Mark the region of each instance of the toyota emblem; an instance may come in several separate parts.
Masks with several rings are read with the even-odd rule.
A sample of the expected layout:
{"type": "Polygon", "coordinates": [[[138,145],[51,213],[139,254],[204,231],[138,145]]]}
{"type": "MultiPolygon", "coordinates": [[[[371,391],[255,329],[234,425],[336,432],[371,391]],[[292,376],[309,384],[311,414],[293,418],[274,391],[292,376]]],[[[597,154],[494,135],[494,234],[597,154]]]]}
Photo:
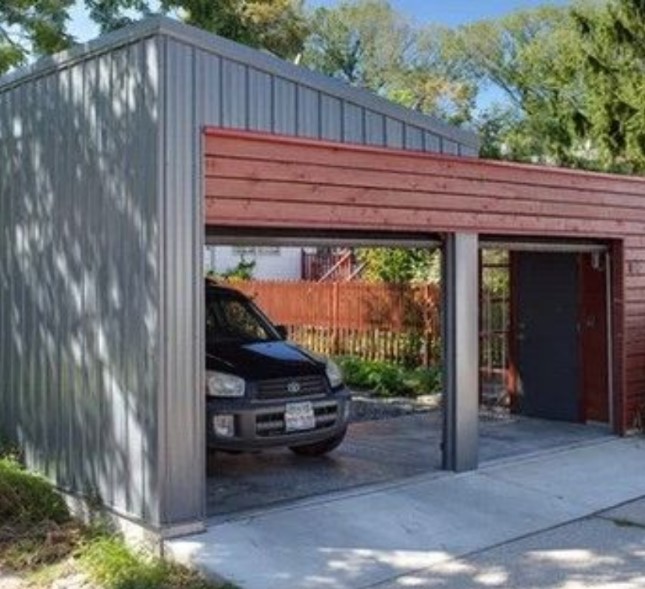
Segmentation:
{"type": "Polygon", "coordinates": [[[291,381],[287,386],[287,391],[291,394],[296,394],[300,392],[301,388],[300,384],[296,381],[291,381]]]}

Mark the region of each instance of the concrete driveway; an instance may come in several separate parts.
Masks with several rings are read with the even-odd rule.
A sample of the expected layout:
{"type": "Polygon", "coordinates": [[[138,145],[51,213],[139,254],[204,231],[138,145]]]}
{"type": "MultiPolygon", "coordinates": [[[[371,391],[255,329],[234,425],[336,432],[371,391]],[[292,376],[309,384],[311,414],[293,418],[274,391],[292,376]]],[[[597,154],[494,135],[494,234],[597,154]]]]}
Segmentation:
{"type": "MultiPolygon", "coordinates": [[[[214,473],[208,480],[208,509],[211,516],[222,516],[284,503],[296,499],[352,489],[366,485],[400,480],[410,477],[439,471],[441,460],[441,411],[432,412],[376,421],[351,424],[348,436],[342,446],[327,457],[313,458],[295,456],[288,450],[267,451],[260,454],[232,455],[220,453],[215,456],[214,473]]],[[[533,453],[548,449],[584,443],[608,437],[606,428],[523,418],[518,416],[494,417],[482,412],[480,431],[480,458],[483,463],[494,460],[533,453]]]]}
{"type": "MultiPolygon", "coordinates": [[[[606,438],[526,456],[490,462],[478,471],[458,475],[447,473],[420,476],[401,482],[373,486],[297,502],[225,522],[213,521],[207,533],[166,542],[167,555],[194,565],[208,575],[226,577],[246,589],[358,589],[385,587],[389,589],[443,586],[505,586],[509,572],[484,562],[467,564],[472,555],[585,518],[616,505],[645,496],[645,440],[641,438],[606,438]],[[462,570],[461,585],[448,584],[451,575],[456,578],[462,570]],[[487,574],[473,582],[476,570],[483,570],[487,574]]],[[[547,578],[530,577],[532,568],[521,572],[510,560],[503,561],[517,572],[511,587],[584,587],[582,566],[591,571],[590,561],[602,540],[603,529],[594,521],[576,537],[550,537],[562,547],[562,552],[545,553],[552,540],[547,536],[517,553],[518,563],[529,551],[531,563],[555,561],[552,571],[579,568],[571,583],[554,584],[547,578]]],[[[633,587],[631,585],[609,582],[612,572],[616,573],[621,555],[608,555],[606,583],[595,586],[633,587]]],[[[645,539],[635,549],[635,559],[644,559],[645,539]]],[[[636,566],[633,558],[625,566],[636,566]]],[[[635,542],[633,535],[625,542],[635,542]]]]}

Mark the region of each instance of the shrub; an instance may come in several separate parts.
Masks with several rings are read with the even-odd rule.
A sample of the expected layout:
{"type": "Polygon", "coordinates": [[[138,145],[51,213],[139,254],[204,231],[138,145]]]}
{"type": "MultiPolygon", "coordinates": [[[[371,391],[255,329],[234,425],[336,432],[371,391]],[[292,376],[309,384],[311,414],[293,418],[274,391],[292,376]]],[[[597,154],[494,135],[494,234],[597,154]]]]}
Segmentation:
{"type": "Polygon", "coordinates": [[[380,361],[372,361],[364,360],[354,356],[337,358],[343,372],[345,380],[348,386],[372,391],[381,396],[414,396],[441,392],[441,376],[440,371],[437,367],[408,369],[398,364],[380,361]]]}

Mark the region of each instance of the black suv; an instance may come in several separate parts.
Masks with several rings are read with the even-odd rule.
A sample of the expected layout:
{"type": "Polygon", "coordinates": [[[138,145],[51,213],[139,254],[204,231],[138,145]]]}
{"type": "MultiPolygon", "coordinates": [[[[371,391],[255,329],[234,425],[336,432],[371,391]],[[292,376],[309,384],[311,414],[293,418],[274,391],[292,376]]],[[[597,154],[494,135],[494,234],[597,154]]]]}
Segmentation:
{"type": "Polygon", "coordinates": [[[341,371],[333,361],[314,354],[293,343],[286,341],[286,329],[273,324],[248,297],[233,289],[219,285],[207,279],[205,303],[206,333],[206,378],[208,446],[214,450],[247,451],[286,445],[296,453],[314,456],[330,452],[341,443],[346,433],[350,404],[350,393],[343,383],[341,371]]]}

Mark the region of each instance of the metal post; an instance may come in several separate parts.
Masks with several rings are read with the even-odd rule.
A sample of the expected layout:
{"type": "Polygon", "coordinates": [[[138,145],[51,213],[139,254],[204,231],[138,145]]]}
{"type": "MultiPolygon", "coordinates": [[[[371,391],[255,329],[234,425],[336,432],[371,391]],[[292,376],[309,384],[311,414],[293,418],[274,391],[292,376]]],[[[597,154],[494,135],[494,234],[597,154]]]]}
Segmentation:
{"type": "Polygon", "coordinates": [[[477,469],[478,463],[479,389],[478,379],[479,375],[478,274],[478,234],[448,234],[445,240],[442,261],[443,287],[443,309],[444,387],[443,468],[458,472],[477,469]]]}

